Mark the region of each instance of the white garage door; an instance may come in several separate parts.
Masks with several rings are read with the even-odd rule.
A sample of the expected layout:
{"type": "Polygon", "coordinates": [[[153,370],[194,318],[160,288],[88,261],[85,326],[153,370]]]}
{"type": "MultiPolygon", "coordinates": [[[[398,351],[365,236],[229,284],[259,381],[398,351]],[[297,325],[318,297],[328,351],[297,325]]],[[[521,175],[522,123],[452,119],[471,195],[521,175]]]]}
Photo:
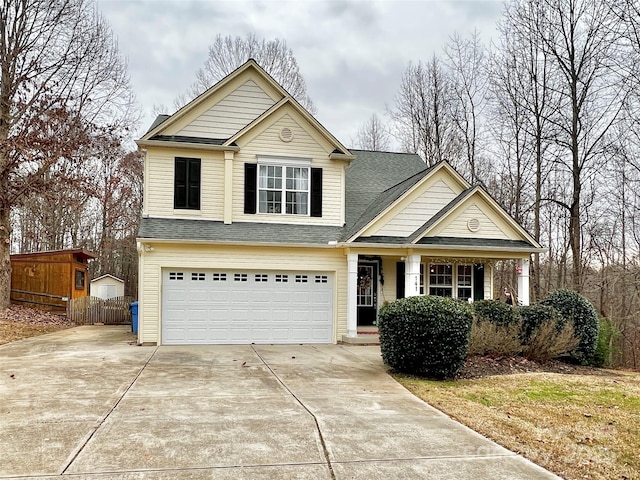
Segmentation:
{"type": "Polygon", "coordinates": [[[333,275],[329,273],[304,272],[209,270],[190,270],[169,269],[163,270],[162,313],[162,344],[236,344],[259,343],[333,343],[333,275]]]}

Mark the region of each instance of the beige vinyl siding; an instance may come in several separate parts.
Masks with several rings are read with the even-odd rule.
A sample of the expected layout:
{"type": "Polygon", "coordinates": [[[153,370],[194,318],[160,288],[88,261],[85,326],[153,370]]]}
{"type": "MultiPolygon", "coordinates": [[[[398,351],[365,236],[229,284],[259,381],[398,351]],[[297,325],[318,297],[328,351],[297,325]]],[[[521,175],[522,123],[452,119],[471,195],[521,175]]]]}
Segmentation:
{"type": "Polygon", "coordinates": [[[143,287],[140,293],[143,309],[139,322],[139,341],[144,342],[160,342],[161,308],[161,272],[163,268],[188,269],[192,268],[205,269],[211,268],[220,269],[257,271],[261,270],[318,271],[335,273],[334,307],[334,341],[346,333],[346,322],[347,262],[343,251],[338,249],[267,247],[220,246],[163,244],[154,244],[154,251],[143,253],[142,271],[143,287]]]}
{"type": "MultiPolygon", "coordinates": [[[[451,237],[480,238],[502,239],[521,238],[516,236],[514,231],[511,236],[503,230],[504,227],[499,226],[496,221],[488,216],[476,203],[472,203],[456,217],[446,226],[439,231],[438,236],[451,237]],[[480,223],[480,229],[476,232],[471,232],[468,228],[468,221],[472,219],[478,219],[480,223]]],[[[435,230],[427,236],[436,236],[435,230]]]]}
{"type": "MultiPolygon", "coordinates": [[[[396,285],[398,280],[397,277],[396,263],[400,261],[400,257],[382,257],[382,274],[384,278],[384,285],[379,286],[380,290],[379,299],[379,306],[382,307],[385,302],[391,302],[396,300],[396,285]]],[[[404,282],[404,277],[400,281],[404,282]]]]}
{"type": "Polygon", "coordinates": [[[275,102],[269,95],[252,80],[250,79],[179,131],[178,135],[223,139],[227,139],[250,123],[272,106],[275,102]]]}
{"type": "Polygon", "coordinates": [[[493,265],[486,261],[484,271],[484,299],[493,299],[493,265]]]}
{"type": "Polygon", "coordinates": [[[343,204],[342,179],[344,166],[344,162],[330,160],[326,146],[321,145],[301,124],[305,123],[302,118],[294,119],[294,113],[287,113],[275,121],[246,144],[240,140],[241,151],[236,156],[234,160],[233,187],[233,221],[254,222],[342,225],[342,210],[343,204]],[[244,163],[256,163],[261,156],[273,156],[282,157],[285,164],[287,158],[311,159],[310,167],[323,168],[323,210],[322,217],[314,217],[298,215],[283,215],[266,214],[244,215],[244,163]],[[283,142],[278,135],[284,127],[291,129],[294,136],[293,140],[289,142],[283,142]]]}
{"type": "Polygon", "coordinates": [[[224,168],[224,156],[223,152],[172,149],[164,148],[149,148],[147,153],[144,202],[145,202],[144,212],[150,216],[185,218],[193,218],[213,220],[223,220],[224,168]],[[173,209],[174,193],[174,170],[176,157],[201,158],[201,210],[173,209]]]}
{"type": "Polygon", "coordinates": [[[443,181],[439,180],[425,191],[412,202],[401,210],[398,214],[376,231],[369,235],[393,236],[408,237],[458,195],[443,181]]]}

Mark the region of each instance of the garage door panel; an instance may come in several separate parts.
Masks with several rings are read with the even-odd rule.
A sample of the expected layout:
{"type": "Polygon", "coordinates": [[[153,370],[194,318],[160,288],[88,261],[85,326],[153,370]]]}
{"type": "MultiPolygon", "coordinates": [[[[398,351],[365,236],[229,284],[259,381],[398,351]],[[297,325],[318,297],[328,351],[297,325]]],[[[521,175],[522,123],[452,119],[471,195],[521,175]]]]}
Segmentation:
{"type": "Polygon", "coordinates": [[[163,269],[162,312],[162,342],[166,344],[267,343],[331,343],[333,339],[333,275],[329,273],[262,271],[264,272],[163,269]]]}

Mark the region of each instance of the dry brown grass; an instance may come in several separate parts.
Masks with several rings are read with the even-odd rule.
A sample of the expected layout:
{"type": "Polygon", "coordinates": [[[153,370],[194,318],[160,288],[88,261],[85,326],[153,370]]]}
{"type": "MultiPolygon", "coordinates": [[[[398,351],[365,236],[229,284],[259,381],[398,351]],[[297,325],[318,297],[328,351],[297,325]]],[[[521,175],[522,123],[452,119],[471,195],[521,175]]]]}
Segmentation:
{"type": "Polygon", "coordinates": [[[578,346],[580,341],[576,336],[572,324],[566,324],[559,333],[556,322],[544,322],[537,331],[524,350],[524,355],[527,359],[545,362],[551,359],[566,356],[578,346]]]}
{"type": "Polygon", "coordinates": [[[477,379],[439,382],[398,375],[396,379],[417,396],[464,424],[525,457],[567,479],[640,479],[640,373],[598,370],[599,375],[536,373],[491,376],[477,379]]]}
{"type": "Polygon", "coordinates": [[[53,325],[32,325],[10,322],[0,321],[0,344],[3,344],[22,339],[57,331],[68,327],[69,326],[53,325]]]}
{"type": "Polygon", "coordinates": [[[469,356],[481,355],[510,356],[516,355],[522,352],[523,346],[519,337],[521,329],[521,322],[516,322],[508,326],[500,326],[488,321],[480,321],[475,317],[472,326],[468,351],[469,356]]]}

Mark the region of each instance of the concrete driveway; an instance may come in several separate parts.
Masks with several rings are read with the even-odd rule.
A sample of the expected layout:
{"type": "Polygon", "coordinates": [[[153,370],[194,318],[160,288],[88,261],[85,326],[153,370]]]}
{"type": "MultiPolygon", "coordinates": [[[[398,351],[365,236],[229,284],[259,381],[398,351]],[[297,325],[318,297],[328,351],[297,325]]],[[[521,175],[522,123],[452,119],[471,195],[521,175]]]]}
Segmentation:
{"type": "Polygon", "coordinates": [[[414,397],[385,373],[378,347],[348,346],[256,346],[138,347],[125,327],[80,327],[0,346],[0,478],[149,479],[373,479],[417,478],[434,479],[537,479],[558,478],[457,423],[414,397]]]}

